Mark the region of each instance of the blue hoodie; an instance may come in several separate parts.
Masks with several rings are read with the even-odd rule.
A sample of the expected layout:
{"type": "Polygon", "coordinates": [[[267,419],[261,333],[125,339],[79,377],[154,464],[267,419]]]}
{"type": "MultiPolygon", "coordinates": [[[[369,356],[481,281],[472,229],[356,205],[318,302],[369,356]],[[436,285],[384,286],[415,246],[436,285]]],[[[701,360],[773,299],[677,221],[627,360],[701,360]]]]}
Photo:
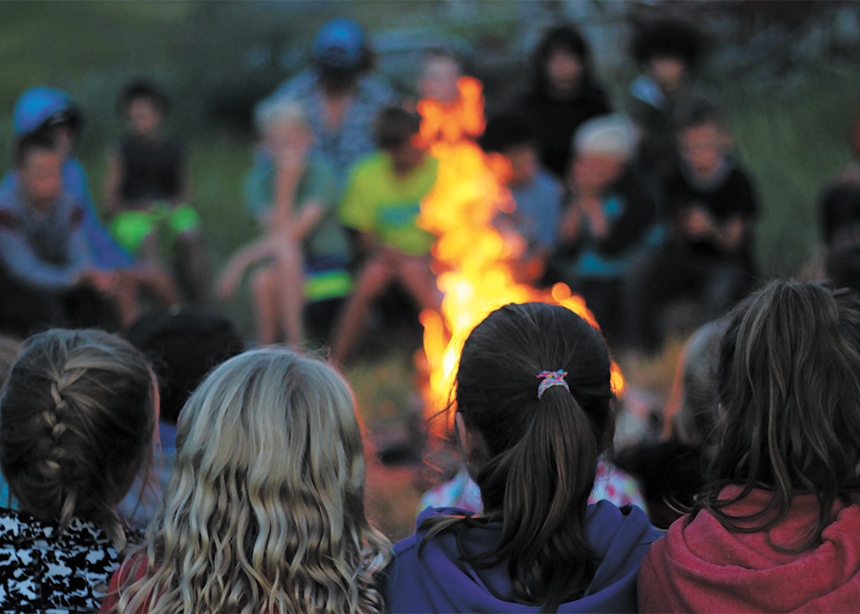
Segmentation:
{"type": "MultiPolygon", "coordinates": [[[[512,583],[508,575],[506,560],[492,568],[478,569],[460,560],[454,532],[443,533],[428,541],[419,558],[418,549],[424,534],[420,529],[415,535],[399,542],[394,549],[394,559],[386,570],[383,587],[386,609],[393,614],[412,612],[538,612],[541,608],[515,603],[512,583]]],[[[650,544],[663,535],[651,526],[644,512],[635,506],[617,507],[606,500],[587,506],[586,527],[598,564],[594,577],[584,597],[578,600],[561,604],[557,612],[637,612],[636,583],[640,564],[650,544]]],[[[495,545],[501,533],[501,523],[482,528],[467,528],[462,533],[462,545],[469,554],[487,551],[495,545]]],[[[419,525],[425,517],[463,513],[451,508],[427,508],[418,518],[419,525]]]]}
{"type": "MultiPolygon", "coordinates": [[[[117,243],[100,222],[90,192],[84,171],[77,160],[70,158],[63,164],[62,175],[65,191],[83,211],[82,228],[94,265],[98,268],[107,270],[134,266],[135,262],[133,257],[117,243]]],[[[68,94],[45,87],[34,87],[23,93],[16,103],[13,118],[14,132],[19,137],[37,131],[57,113],[66,112],[71,116],[76,114],[74,102],[68,94]]],[[[5,176],[0,184],[0,194],[5,195],[13,194],[18,190],[19,179],[17,170],[11,169],[5,176]]]]}

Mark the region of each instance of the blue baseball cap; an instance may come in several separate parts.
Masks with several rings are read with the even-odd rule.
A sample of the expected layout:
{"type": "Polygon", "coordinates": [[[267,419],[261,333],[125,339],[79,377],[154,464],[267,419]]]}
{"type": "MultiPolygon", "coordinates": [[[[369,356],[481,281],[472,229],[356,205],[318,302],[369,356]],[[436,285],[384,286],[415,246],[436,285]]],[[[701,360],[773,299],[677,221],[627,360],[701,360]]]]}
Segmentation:
{"type": "Polygon", "coordinates": [[[35,87],[26,91],[21,95],[16,103],[13,115],[13,128],[16,135],[20,136],[35,132],[43,127],[65,123],[70,123],[76,128],[80,127],[81,119],[80,114],[71,96],[63,92],[45,87],[35,87]]]}
{"type": "Polygon", "coordinates": [[[360,27],[355,21],[345,18],[340,18],[332,21],[323,26],[318,33],[313,43],[312,54],[313,59],[324,66],[348,70],[354,70],[360,67],[364,58],[365,50],[365,37],[360,27]]]}

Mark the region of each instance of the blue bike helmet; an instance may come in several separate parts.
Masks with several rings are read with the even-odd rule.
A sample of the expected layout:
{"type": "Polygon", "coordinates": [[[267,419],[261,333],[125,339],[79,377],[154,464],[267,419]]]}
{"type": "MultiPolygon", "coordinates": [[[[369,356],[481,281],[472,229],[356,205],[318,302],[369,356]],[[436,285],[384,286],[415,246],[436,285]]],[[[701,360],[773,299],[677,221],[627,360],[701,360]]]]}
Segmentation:
{"type": "Polygon", "coordinates": [[[82,128],[83,120],[82,115],[71,96],[63,92],[45,87],[35,87],[26,91],[21,95],[16,103],[13,115],[13,126],[15,134],[19,136],[33,133],[47,127],[65,123],[69,124],[74,134],[79,135],[82,128]]]}
{"type": "Polygon", "coordinates": [[[358,70],[362,65],[366,55],[364,35],[359,25],[351,19],[341,18],[329,22],[320,29],[314,41],[312,48],[312,56],[315,61],[323,66],[344,70],[358,70]]]}

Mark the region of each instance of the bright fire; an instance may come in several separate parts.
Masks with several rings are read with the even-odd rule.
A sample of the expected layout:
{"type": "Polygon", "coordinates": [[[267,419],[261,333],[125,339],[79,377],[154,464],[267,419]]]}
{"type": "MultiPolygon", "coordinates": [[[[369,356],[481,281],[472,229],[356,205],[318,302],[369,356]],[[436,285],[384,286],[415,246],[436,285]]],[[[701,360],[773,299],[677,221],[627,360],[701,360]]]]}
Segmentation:
{"type": "MultiPolygon", "coordinates": [[[[422,100],[417,107],[422,117],[421,135],[430,145],[430,153],[439,160],[438,180],[434,190],[422,202],[419,223],[439,237],[433,251],[438,286],[444,295],[441,314],[425,309],[420,316],[424,329],[424,345],[429,379],[423,392],[429,415],[436,414],[447,406],[462,343],[469,332],[493,310],[507,303],[546,302],[566,306],[597,328],[597,323],[580,296],[572,294],[566,284],[557,284],[549,290],[538,290],[515,279],[512,263],[522,250],[522,242],[499,233],[490,222],[501,207],[507,209],[512,203],[508,190],[497,181],[493,165],[504,164],[504,159],[485,155],[471,138],[482,134],[484,126],[482,85],[478,80],[466,77],[459,80],[460,100],[451,105],[443,105],[433,100],[422,100]],[[445,330],[446,326],[452,335],[449,342],[445,330]]],[[[625,383],[618,366],[612,362],[612,384],[617,396],[623,394],[625,383]]]]}

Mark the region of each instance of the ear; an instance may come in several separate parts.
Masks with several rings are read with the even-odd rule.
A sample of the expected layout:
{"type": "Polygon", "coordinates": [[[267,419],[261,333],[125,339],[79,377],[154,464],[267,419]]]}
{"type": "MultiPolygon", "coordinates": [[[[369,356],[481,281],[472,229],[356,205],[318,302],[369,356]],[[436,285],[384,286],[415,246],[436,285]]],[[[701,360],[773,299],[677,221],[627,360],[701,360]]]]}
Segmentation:
{"type": "Polygon", "coordinates": [[[466,425],[463,416],[461,412],[457,412],[455,416],[455,420],[459,443],[464,462],[470,476],[474,480],[482,468],[488,457],[488,452],[486,444],[481,434],[466,425]]]}

